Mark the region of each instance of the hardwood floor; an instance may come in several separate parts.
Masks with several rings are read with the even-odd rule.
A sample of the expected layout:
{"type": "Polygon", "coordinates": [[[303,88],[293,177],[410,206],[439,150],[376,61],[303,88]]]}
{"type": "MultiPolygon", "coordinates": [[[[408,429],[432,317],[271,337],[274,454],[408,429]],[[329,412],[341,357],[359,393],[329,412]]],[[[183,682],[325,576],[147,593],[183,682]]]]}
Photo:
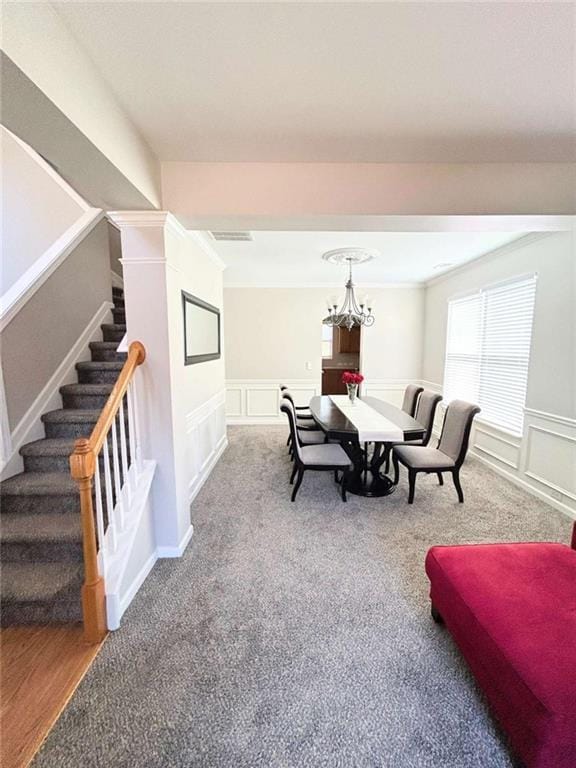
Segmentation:
{"type": "Polygon", "coordinates": [[[104,643],[88,645],[83,640],[82,628],[78,626],[58,626],[10,627],[0,631],[1,683],[0,730],[1,734],[0,763],[3,768],[23,768],[28,765],[59,716],[104,643]]]}

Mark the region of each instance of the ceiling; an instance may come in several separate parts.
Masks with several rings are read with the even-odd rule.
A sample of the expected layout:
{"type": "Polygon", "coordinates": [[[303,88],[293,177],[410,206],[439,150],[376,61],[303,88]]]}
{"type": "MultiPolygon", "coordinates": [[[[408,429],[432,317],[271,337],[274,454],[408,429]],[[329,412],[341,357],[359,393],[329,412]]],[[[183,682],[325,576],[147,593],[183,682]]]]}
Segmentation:
{"type": "Polygon", "coordinates": [[[161,160],[218,161],[387,162],[450,162],[571,161],[576,156],[574,5],[566,2],[508,2],[334,3],[58,2],[53,5],[102,74],[132,120],[161,160]]]}
{"type": "Polygon", "coordinates": [[[297,286],[343,286],[347,268],[322,261],[322,254],[329,250],[344,247],[376,248],[380,253],[379,257],[354,268],[354,281],[360,285],[377,285],[387,283],[421,283],[514,240],[521,235],[517,232],[346,232],[252,231],[253,242],[216,242],[209,233],[203,233],[206,239],[226,264],[224,275],[224,286],[282,287],[297,286]]]}

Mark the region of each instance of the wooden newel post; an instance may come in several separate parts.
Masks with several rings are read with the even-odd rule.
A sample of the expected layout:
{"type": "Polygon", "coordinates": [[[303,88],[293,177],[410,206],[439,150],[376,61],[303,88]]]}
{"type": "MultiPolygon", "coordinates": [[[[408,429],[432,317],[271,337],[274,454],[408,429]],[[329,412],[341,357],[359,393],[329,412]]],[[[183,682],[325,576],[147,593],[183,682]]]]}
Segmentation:
{"type": "Polygon", "coordinates": [[[105,594],[104,581],[99,572],[98,563],[98,554],[92,497],[92,485],[94,473],[97,469],[97,461],[89,440],[84,438],[76,441],[74,451],[70,457],[71,474],[78,484],[80,496],[82,529],[83,533],[84,581],[82,589],[82,603],[85,640],[90,643],[100,642],[107,633],[105,594]]]}

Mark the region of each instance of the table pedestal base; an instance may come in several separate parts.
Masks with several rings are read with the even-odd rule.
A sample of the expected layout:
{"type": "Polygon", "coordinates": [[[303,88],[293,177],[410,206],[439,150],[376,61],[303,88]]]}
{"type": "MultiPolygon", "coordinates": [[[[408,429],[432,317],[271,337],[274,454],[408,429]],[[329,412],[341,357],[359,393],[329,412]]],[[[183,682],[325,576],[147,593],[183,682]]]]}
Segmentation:
{"type": "Polygon", "coordinates": [[[346,491],[352,494],[367,497],[380,497],[390,495],[395,491],[396,487],[392,482],[390,478],[368,469],[368,471],[357,472],[353,472],[347,484],[346,491]]]}
{"type": "Polygon", "coordinates": [[[367,497],[380,497],[392,494],[396,488],[389,477],[380,473],[380,469],[385,460],[385,453],[382,449],[383,444],[375,443],[374,450],[370,461],[368,453],[368,444],[364,442],[363,446],[359,444],[350,444],[346,446],[348,454],[355,465],[347,484],[346,490],[352,494],[367,497]]]}

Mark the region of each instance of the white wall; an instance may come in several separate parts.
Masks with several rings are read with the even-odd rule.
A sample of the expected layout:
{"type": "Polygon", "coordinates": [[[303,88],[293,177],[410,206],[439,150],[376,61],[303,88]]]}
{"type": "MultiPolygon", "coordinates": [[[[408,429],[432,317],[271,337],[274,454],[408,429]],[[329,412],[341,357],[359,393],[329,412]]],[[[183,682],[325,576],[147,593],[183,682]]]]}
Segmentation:
{"type": "Polygon", "coordinates": [[[86,208],[71,189],[28,147],[0,125],[0,168],[2,191],[2,253],[0,294],[4,294],[34,263],[70,227],[84,214],[86,208]]]}
{"type": "MultiPolygon", "coordinates": [[[[333,288],[303,288],[224,288],[224,301],[226,320],[225,344],[226,364],[227,417],[230,423],[268,423],[278,421],[278,386],[285,382],[303,404],[321,391],[321,322],[326,313],[326,298],[335,292],[333,288]]],[[[420,378],[424,299],[423,290],[417,287],[390,287],[370,289],[376,321],[373,327],[362,330],[361,368],[366,378],[365,392],[397,401],[407,381],[420,378]]]]}
{"type": "Polygon", "coordinates": [[[128,341],[140,340],[144,345],[148,356],[139,371],[143,452],[144,458],[157,461],[157,468],[152,487],[152,500],[155,530],[155,546],[159,556],[176,556],[181,555],[192,534],[190,503],[226,446],[224,407],[224,359],[188,366],[184,365],[183,317],[181,290],[185,290],[218,307],[222,307],[222,264],[193,233],[187,233],[169,213],[152,211],[112,213],[113,220],[121,230],[128,341]]]}
{"type": "Polygon", "coordinates": [[[79,46],[54,8],[48,3],[9,3],[3,5],[3,30],[2,49],[27,76],[132,183],[153,205],[160,205],[160,171],[157,159],[115,99],[107,85],[90,59],[79,46]]]}
{"type": "Polygon", "coordinates": [[[576,252],[574,232],[530,235],[429,283],[426,292],[424,351],[422,377],[426,385],[441,391],[443,382],[448,300],[453,296],[478,289],[513,276],[536,272],[538,277],[523,438],[518,438],[477,420],[471,443],[474,454],[514,481],[527,487],[564,511],[576,516],[576,252]]]}

